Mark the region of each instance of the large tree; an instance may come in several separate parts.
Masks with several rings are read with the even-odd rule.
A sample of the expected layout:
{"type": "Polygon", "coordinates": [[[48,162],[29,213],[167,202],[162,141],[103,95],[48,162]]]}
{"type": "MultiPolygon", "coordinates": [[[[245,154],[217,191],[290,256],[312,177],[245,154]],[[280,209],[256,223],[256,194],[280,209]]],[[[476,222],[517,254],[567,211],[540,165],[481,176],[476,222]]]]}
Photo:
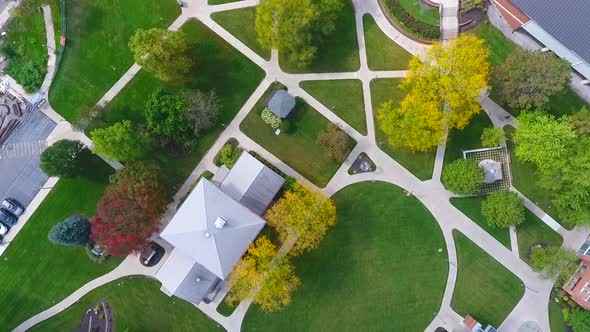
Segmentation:
{"type": "Polygon", "coordinates": [[[195,143],[193,139],[191,123],[187,117],[185,101],[180,97],[158,89],[152,93],[146,104],[146,109],[147,127],[150,132],[158,136],[163,144],[172,144],[178,146],[189,148],[195,143]]]}
{"type": "Polygon", "coordinates": [[[147,244],[150,238],[158,229],[159,218],[166,208],[167,196],[160,181],[159,169],[155,166],[138,163],[128,165],[113,176],[111,180],[111,184],[106,190],[98,204],[96,217],[92,220],[91,239],[98,243],[109,254],[115,256],[125,256],[131,253],[140,252],[147,244]]]}
{"type": "Polygon", "coordinates": [[[187,90],[182,93],[182,97],[186,106],[186,116],[191,122],[193,132],[195,137],[202,136],[203,132],[217,125],[220,111],[221,113],[221,104],[214,90],[212,90],[206,93],[199,90],[191,91],[192,90],[187,90]]]}
{"type": "Polygon", "coordinates": [[[69,140],[61,140],[44,150],[40,157],[40,167],[48,176],[69,177],[74,177],[82,173],[84,160],[90,153],[83,143],[79,141],[69,140]]]}
{"type": "Polygon", "coordinates": [[[335,30],[335,21],[345,5],[343,0],[261,0],[256,10],[256,29],[259,43],[265,48],[269,49],[274,48],[286,54],[290,62],[295,64],[302,68],[310,64],[316,55],[317,47],[329,34],[335,30]]]}
{"type": "Polygon", "coordinates": [[[570,121],[576,130],[577,134],[580,135],[590,134],[590,110],[584,105],[581,110],[573,114],[569,117],[570,121]]]}
{"type": "Polygon", "coordinates": [[[515,154],[521,159],[533,163],[542,173],[553,169],[560,168],[564,163],[570,148],[577,138],[573,127],[566,117],[556,119],[551,115],[537,111],[535,112],[524,112],[518,116],[518,126],[513,139],[516,145],[515,154]]]}
{"type": "Polygon", "coordinates": [[[578,308],[572,311],[567,322],[568,325],[572,328],[574,332],[586,332],[590,331],[590,311],[578,308]]]}
{"type": "Polygon", "coordinates": [[[502,142],[505,138],[505,133],[501,128],[489,127],[483,130],[481,138],[481,143],[483,147],[496,147],[500,146],[502,142]]]}
{"type": "Polygon", "coordinates": [[[519,225],[525,220],[525,213],[522,199],[515,193],[505,190],[497,191],[489,195],[482,203],[481,212],[488,224],[488,225],[501,228],[506,228],[519,225]]]}
{"type": "Polygon", "coordinates": [[[179,78],[188,73],[192,65],[192,61],[188,54],[190,47],[188,40],[184,32],[180,30],[173,31],[157,28],[147,30],[138,29],[129,42],[129,46],[133,54],[135,62],[154,75],[161,80],[168,81],[179,78]]]}
{"type": "Polygon", "coordinates": [[[456,194],[463,195],[469,195],[477,193],[481,187],[484,179],[483,171],[479,168],[476,161],[472,159],[458,159],[447,165],[444,168],[442,176],[442,182],[446,188],[456,194]]]}
{"type": "Polygon", "coordinates": [[[83,245],[87,243],[90,235],[91,225],[88,219],[81,215],[72,215],[60,223],[54,225],[50,230],[48,234],[48,238],[52,243],[62,245],[83,245]]]}
{"type": "Polygon", "coordinates": [[[530,261],[533,270],[540,273],[543,278],[552,279],[558,279],[562,282],[571,277],[577,267],[578,259],[575,252],[564,248],[549,246],[547,247],[536,247],[532,249],[530,261]]]}
{"type": "Polygon", "coordinates": [[[330,158],[339,163],[343,163],[351,152],[351,139],[344,131],[329,121],[326,127],[318,136],[316,140],[316,143],[323,147],[324,150],[330,158]]]}
{"type": "Polygon", "coordinates": [[[266,218],[269,224],[278,231],[279,237],[284,244],[298,237],[289,255],[297,256],[304,252],[318,247],[321,240],[326,234],[329,228],[336,224],[336,209],[332,200],[319,192],[313,191],[305,187],[300,184],[296,183],[267,211],[266,218]]]}
{"type": "Polygon", "coordinates": [[[251,295],[254,290],[256,293],[252,302],[259,304],[264,311],[273,311],[277,310],[291,302],[291,294],[300,284],[300,280],[294,274],[294,269],[292,265],[286,257],[278,258],[276,246],[264,236],[261,236],[250,246],[247,253],[236,266],[230,275],[228,281],[228,286],[229,290],[225,300],[230,305],[240,301],[251,295]]]}
{"type": "Polygon", "coordinates": [[[149,141],[146,133],[136,131],[132,126],[130,120],[125,120],[106,128],[94,129],[90,134],[95,147],[94,153],[101,155],[120,161],[127,161],[140,159],[145,154],[149,141]]]}
{"type": "Polygon", "coordinates": [[[502,98],[510,107],[520,109],[527,109],[543,107],[549,102],[549,97],[562,93],[567,89],[570,81],[570,75],[572,71],[570,64],[565,60],[559,58],[550,52],[532,51],[516,48],[507,58],[504,63],[495,68],[494,74],[499,83],[499,91],[502,98]]]}
{"type": "Polygon", "coordinates": [[[463,129],[474,115],[482,110],[476,99],[482,91],[486,89],[489,78],[489,65],[487,61],[490,52],[484,45],[484,41],[472,35],[463,35],[444,46],[440,45],[435,45],[430,48],[423,60],[416,56],[410,61],[408,73],[401,86],[406,95],[396,110],[392,110],[393,105],[383,106],[379,116],[380,124],[388,136],[388,140],[395,146],[403,146],[419,151],[428,151],[443,141],[445,131],[454,128],[463,129]],[[407,133],[412,139],[403,138],[407,133]]]}

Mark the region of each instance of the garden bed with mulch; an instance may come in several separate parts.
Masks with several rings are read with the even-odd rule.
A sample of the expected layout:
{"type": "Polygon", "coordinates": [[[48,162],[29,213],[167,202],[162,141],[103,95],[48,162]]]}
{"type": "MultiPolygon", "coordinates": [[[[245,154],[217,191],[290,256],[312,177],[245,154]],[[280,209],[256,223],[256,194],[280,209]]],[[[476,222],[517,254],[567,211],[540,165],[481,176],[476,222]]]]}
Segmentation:
{"type": "Polygon", "coordinates": [[[486,9],[472,9],[463,14],[459,18],[459,29],[461,33],[468,31],[478,26],[486,17],[486,9]]]}
{"type": "Polygon", "coordinates": [[[79,328],[74,331],[79,332],[85,332],[89,331],[98,332],[113,332],[114,328],[112,310],[110,305],[105,299],[101,299],[96,305],[88,309],[85,314],[80,324],[79,328]]]}
{"type": "Polygon", "coordinates": [[[358,156],[349,169],[348,172],[350,175],[357,174],[361,173],[374,172],[376,168],[376,166],[373,161],[369,158],[367,154],[363,152],[358,156]]]}

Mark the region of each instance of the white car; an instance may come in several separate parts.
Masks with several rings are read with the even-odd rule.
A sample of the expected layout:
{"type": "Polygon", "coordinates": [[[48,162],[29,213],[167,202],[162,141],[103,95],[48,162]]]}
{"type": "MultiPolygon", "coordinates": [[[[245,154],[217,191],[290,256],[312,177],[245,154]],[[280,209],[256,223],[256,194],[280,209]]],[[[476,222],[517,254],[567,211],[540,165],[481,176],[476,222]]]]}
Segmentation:
{"type": "Polygon", "coordinates": [[[8,228],[1,223],[0,224],[0,236],[3,237],[8,233],[8,228]]]}
{"type": "Polygon", "coordinates": [[[19,202],[12,198],[6,198],[1,204],[0,208],[4,208],[14,215],[14,216],[18,218],[19,217],[24,213],[25,208],[19,202]]]}

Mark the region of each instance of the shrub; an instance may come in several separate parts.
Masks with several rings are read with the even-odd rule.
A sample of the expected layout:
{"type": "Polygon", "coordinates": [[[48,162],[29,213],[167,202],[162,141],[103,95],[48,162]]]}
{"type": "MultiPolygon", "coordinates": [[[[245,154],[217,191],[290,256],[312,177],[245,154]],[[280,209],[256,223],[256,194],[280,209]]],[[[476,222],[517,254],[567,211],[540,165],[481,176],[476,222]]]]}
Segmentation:
{"type": "Polygon", "coordinates": [[[287,176],[285,179],[282,190],[285,191],[289,191],[297,182],[296,178],[295,178],[291,176],[287,176]]]}
{"type": "Polygon", "coordinates": [[[91,226],[89,220],[84,216],[76,214],[67,218],[62,222],[57,224],[52,227],[48,234],[48,238],[52,243],[60,245],[85,245],[89,240],[91,226]]]}
{"type": "Polygon", "coordinates": [[[100,320],[104,320],[105,319],[105,315],[104,314],[100,314],[99,317],[100,320]]]}
{"type": "Polygon", "coordinates": [[[444,171],[442,175],[442,182],[446,188],[454,193],[461,195],[466,195],[473,194],[478,192],[483,182],[484,176],[483,171],[478,166],[476,161],[471,159],[459,159],[444,167],[444,171]]]}
{"type": "Polygon", "coordinates": [[[276,129],[281,125],[282,120],[268,109],[269,108],[265,108],[261,113],[261,117],[263,121],[271,126],[271,128],[276,129]]]}
{"type": "Polygon", "coordinates": [[[239,158],[242,152],[242,149],[236,146],[231,145],[226,143],[219,152],[215,161],[215,164],[218,166],[225,165],[229,170],[233,167],[239,158]]]}
{"type": "Polygon", "coordinates": [[[523,201],[516,193],[504,190],[505,191],[498,191],[493,193],[486,198],[482,204],[481,212],[486,219],[489,225],[502,228],[506,228],[510,226],[515,226],[520,224],[525,220],[523,201]]]}
{"type": "Polygon", "coordinates": [[[481,143],[483,147],[497,147],[501,145],[502,140],[506,139],[505,138],[505,134],[503,130],[500,128],[490,127],[488,128],[484,128],[481,138],[481,143]]]}
{"type": "Polygon", "coordinates": [[[397,24],[399,26],[406,31],[418,37],[431,40],[438,39],[440,38],[440,27],[421,22],[409,13],[403,8],[398,0],[386,0],[385,3],[386,8],[391,17],[397,24]]]}
{"type": "Polygon", "coordinates": [[[562,308],[562,313],[564,321],[567,322],[568,322],[570,314],[570,310],[566,308],[564,308],[563,310],[562,308]]]}
{"type": "Polygon", "coordinates": [[[279,128],[281,132],[282,133],[287,134],[291,132],[291,122],[287,119],[282,119],[279,128]]]}

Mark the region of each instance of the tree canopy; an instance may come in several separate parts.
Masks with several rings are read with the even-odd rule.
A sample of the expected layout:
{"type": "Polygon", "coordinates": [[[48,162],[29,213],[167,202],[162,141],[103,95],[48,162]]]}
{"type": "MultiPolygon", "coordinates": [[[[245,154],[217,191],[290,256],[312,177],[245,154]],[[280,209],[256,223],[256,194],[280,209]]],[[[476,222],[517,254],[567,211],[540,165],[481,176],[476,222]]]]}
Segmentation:
{"type": "Polygon", "coordinates": [[[540,273],[543,278],[550,279],[554,279],[559,278],[560,281],[564,281],[572,276],[576,268],[578,261],[575,252],[564,248],[550,246],[548,247],[538,247],[532,248],[530,261],[533,270],[540,273]]]}
{"type": "Polygon", "coordinates": [[[125,120],[106,128],[93,129],[90,135],[95,147],[94,153],[105,156],[118,161],[124,161],[137,160],[144,156],[149,142],[148,135],[144,132],[139,132],[135,130],[129,120],[125,120]]]}
{"type": "Polygon", "coordinates": [[[483,201],[481,211],[484,217],[489,225],[501,228],[506,228],[510,226],[516,226],[521,224],[525,219],[525,213],[522,199],[515,193],[505,190],[497,191],[491,194],[483,201]]]}
{"type": "Polygon", "coordinates": [[[83,170],[84,159],[89,155],[89,151],[82,142],[71,140],[61,140],[44,150],[40,157],[40,167],[48,176],[69,177],[74,177],[80,174],[83,170]]]}
{"type": "Polygon", "coordinates": [[[256,24],[257,38],[260,45],[267,49],[275,48],[286,55],[290,62],[294,63],[301,67],[309,65],[315,57],[318,44],[331,33],[335,30],[335,21],[344,8],[343,0],[261,0],[256,9],[256,24]]]}
{"type": "Polygon", "coordinates": [[[221,104],[217,95],[214,90],[212,90],[206,93],[199,90],[186,90],[181,94],[186,108],[185,110],[187,119],[191,121],[192,129],[195,137],[200,137],[203,133],[205,131],[217,125],[220,112],[221,112],[221,104]]]}
{"type": "Polygon", "coordinates": [[[581,110],[573,114],[569,118],[571,123],[576,130],[576,134],[581,135],[590,134],[590,110],[584,105],[581,110]]]}
{"type": "Polygon", "coordinates": [[[192,61],[188,54],[190,47],[188,40],[184,32],[180,30],[174,31],[157,28],[146,30],[138,29],[129,42],[129,46],[133,54],[135,62],[161,80],[168,81],[179,78],[188,73],[192,65],[192,61]]]}
{"type": "Polygon", "coordinates": [[[590,331],[590,311],[582,309],[577,309],[572,311],[567,322],[569,326],[571,326],[574,332],[586,332],[590,331]]]}
{"type": "Polygon", "coordinates": [[[496,147],[500,146],[502,142],[505,138],[505,134],[503,130],[500,128],[490,127],[488,128],[484,128],[483,131],[481,138],[481,143],[483,147],[496,147]]]}
{"type": "Polygon", "coordinates": [[[494,73],[499,83],[499,92],[502,98],[511,108],[524,109],[539,108],[544,106],[548,103],[551,96],[559,94],[566,90],[570,81],[570,75],[572,71],[570,64],[565,60],[559,58],[550,52],[534,51],[527,50],[517,47],[507,58],[504,63],[496,67],[494,73]]]}
{"type": "Polygon", "coordinates": [[[477,193],[481,187],[484,179],[483,171],[479,168],[476,161],[472,159],[458,159],[445,166],[442,175],[442,182],[446,188],[456,194],[463,195],[468,195],[477,193]]]}
{"type": "Polygon", "coordinates": [[[146,109],[147,127],[150,132],[158,136],[163,144],[172,144],[183,147],[189,147],[193,145],[191,123],[188,119],[186,111],[186,104],[182,98],[164,91],[161,88],[152,93],[146,104],[146,109]]]}
{"type": "Polygon", "coordinates": [[[304,252],[318,247],[321,240],[326,234],[329,228],[335,225],[336,221],[336,208],[332,200],[321,193],[313,191],[305,187],[300,184],[296,183],[266,212],[266,219],[271,227],[276,229],[283,244],[290,241],[296,236],[298,237],[289,255],[298,256],[304,252]]]}
{"type": "Polygon", "coordinates": [[[472,35],[463,35],[444,46],[437,44],[431,47],[423,60],[416,56],[410,61],[408,74],[400,86],[407,93],[397,108],[391,103],[382,105],[378,115],[382,129],[386,134],[391,145],[397,147],[407,147],[415,151],[429,151],[444,140],[446,130],[454,128],[463,129],[469,122],[474,115],[482,110],[476,99],[482,91],[487,88],[489,77],[489,65],[487,59],[490,51],[484,46],[484,41],[472,35]]]}
{"type": "Polygon", "coordinates": [[[316,143],[323,147],[328,156],[335,161],[339,163],[343,163],[351,152],[351,139],[342,129],[330,122],[329,122],[326,127],[318,136],[316,140],[316,143]]]}
{"type": "Polygon", "coordinates": [[[50,230],[48,234],[48,238],[52,243],[60,245],[83,245],[87,243],[90,235],[91,225],[88,219],[81,215],[74,215],[70,216],[60,223],[54,225],[50,230]]]}
{"type": "Polygon", "coordinates": [[[260,236],[255,242],[251,244],[246,255],[240,261],[229,276],[228,283],[229,290],[225,300],[230,305],[243,299],[251,295],[252,291],[258,290],[252,302],[259,304],[264,311],[273,311],[277,310],[291,302],[291,294],[300,284],[300,280],[294,274],[294,269],[292,265],[286,257],[277,258],[277,250],[275,245],[264,236],[260,236]]]}

